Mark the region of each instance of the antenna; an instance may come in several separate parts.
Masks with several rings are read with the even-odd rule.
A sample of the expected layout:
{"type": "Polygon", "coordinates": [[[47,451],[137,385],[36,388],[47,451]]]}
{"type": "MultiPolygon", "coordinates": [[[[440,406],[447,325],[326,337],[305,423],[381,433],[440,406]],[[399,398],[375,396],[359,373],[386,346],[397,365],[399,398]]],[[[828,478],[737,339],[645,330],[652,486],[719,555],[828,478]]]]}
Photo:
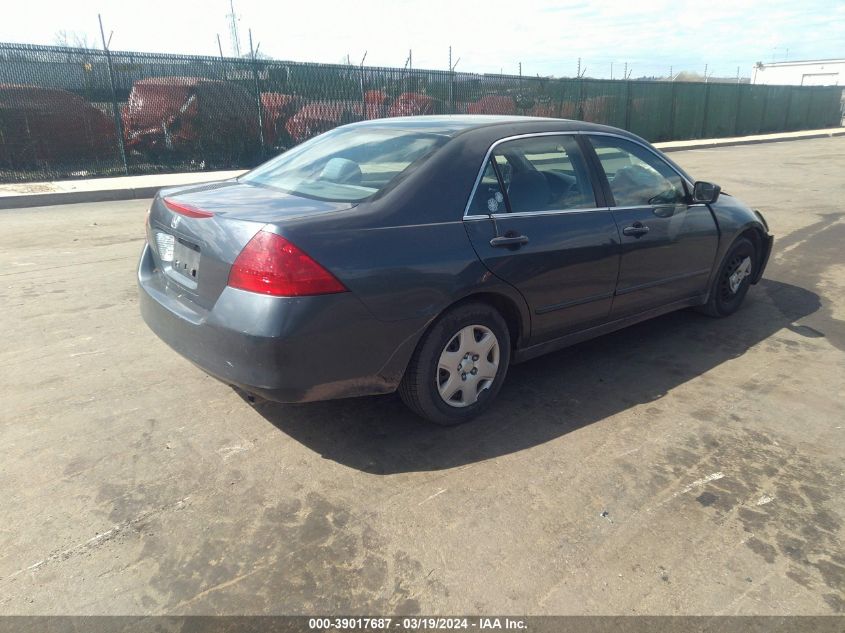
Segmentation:
{"type": "Polygon", "coordinates": [[[241,57],[240,45],[237,22],[238,22],[238,18],[234,8],[233,0],[229,0],[230,8],[230,13],[226,16],[230,21],[230,38],[233,51],[236,57],[241,57]]]}

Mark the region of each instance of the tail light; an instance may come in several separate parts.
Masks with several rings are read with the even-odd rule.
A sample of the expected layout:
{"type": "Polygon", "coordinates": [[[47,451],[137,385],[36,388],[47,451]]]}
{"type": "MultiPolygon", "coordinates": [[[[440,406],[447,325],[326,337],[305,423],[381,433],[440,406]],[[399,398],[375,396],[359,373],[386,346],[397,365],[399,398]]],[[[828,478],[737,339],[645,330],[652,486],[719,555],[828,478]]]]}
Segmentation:
{"type": "Polygon", "coordinates": [[[308,255],[286,239],[276,234],[262,230],[257,233],[244,248],[233,263],[227,284],[231,287],[262,294],[290,297],[338,293],[347,291],[346,287],[329,272],[308,255]]]}
{"type": "Polygon", "coordinates": [[[152,232],[151,221],[151,210],[147,210],[144,221],[144,228],[147,242],[151,245],[153,244],[152,232]]]}
{"type": "Polygon", "coordinates": [[[184,216],[194,218],[205,218],[212,217],[214,214],[210,212],[202,210],[192,205],[184,203],[176,202],[169,198],[164,198],[163,201],[166,207],[170,210],[184,216]]]}

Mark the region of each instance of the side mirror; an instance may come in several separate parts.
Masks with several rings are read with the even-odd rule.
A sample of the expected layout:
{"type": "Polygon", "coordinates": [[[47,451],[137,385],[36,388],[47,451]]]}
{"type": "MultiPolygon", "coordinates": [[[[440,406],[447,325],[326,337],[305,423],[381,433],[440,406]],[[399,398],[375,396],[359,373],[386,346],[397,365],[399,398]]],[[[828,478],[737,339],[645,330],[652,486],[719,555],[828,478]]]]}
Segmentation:
{"type": "Polygon", "coordinates": [[[696,203],[703,203],[710,204],[716,202],[720,194],[721,190],[720,186],[713,183],[702,181],[698,181],[694,183],[693,192],[693,201],[696,203]]]}

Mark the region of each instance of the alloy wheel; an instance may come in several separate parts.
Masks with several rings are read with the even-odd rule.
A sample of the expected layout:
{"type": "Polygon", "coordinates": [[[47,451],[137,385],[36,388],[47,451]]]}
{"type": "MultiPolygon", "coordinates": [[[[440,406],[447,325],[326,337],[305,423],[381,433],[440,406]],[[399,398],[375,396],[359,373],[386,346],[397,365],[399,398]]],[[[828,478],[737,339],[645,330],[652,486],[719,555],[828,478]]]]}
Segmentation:
{"type": "Polygon", "coordinates": [[[729,264],[726,268],[721,285],[721,293],[724,300],[729,301],[735,296],[740,289],[745,279],[751,275],[752,271],[752,261],[750,256],[745,256],[737,255],[729,264]]]}

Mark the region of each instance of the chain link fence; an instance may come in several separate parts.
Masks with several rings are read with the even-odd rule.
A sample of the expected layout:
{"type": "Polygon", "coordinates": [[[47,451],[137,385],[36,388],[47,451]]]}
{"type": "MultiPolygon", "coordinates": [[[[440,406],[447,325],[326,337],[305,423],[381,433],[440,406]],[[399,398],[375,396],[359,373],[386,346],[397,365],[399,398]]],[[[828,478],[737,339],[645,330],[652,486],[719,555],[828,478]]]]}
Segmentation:
{"type": "Polygon", "coordinates": [[[124,52],[0,43],[0,182],[49,180],[67,178],[252,167],[271,156],[335,126],[359,120],[398,116],[460,113],[543,116],[579,119],[628,129],[652,141],[695,139],[839,126],[841,88],[527,77],[443,71],[124,52]]]}

